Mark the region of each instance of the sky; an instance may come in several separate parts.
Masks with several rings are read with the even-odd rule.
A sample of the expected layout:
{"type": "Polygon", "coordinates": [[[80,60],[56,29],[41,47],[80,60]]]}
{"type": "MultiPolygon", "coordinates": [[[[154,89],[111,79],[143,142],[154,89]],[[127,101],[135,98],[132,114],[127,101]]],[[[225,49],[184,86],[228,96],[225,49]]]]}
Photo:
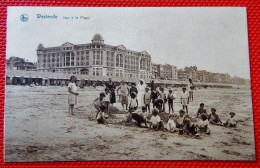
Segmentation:
{"type": "Polygon", "coordinates": [[[128,49],[136,51],[146,51],[151,55],[153,63],[170,64],[175,65],[179,69],[188,66],[197,66],[199,70],[206,70],[210,72],[228,73],[232,76],[237,76],[250,79],[248,42],[247,21],[246,8],[236,7],[189,7],[183,8],[179,7],[137,8],[118,8],[60,7],[8,7],[7,20],[7,48],[6,53],[7,59],[12,56],[24,58],[29,61],[36,62],[37,58],[36,53],[37,47],[41,42],[44,47],[49,47],[60,46],[66,42],[77,44],[81,44],[90,43],[93,36],[97,33],[102,35],[106,44],[117,46],[122,44],[128,49]],[[46,15],[56,15],[58,19],[42,19],[36,18],[37,14],[46,15]],[[23,13],[28,16],[28,22],[21,22],[20,17],[23,13]],[[66,17],[71,19],[64,19],[66,17]]]}

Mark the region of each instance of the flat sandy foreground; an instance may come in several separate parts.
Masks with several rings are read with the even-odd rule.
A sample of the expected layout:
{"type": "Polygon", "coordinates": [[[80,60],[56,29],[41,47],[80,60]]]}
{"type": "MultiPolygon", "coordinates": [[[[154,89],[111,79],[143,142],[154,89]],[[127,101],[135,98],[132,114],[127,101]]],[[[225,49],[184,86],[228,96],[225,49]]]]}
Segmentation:
{"type": "MultiPolygon", "coordinates": [[[[195,99],[189,106],[189,114],[194,117],[201,102],[205,103],[206,108],[209,113],[211,107],[215,107],[223,122],[226,120],[230,111],[236,112],[236,116],[239,121],[238,128],[227,128],[211,125],[212,135],[203,134],[198,138],[161,131],[153,131],[146,128],[139,128],[134,125],[128,125],[122,122],[125,115],[119,103],[114,104],[116,108],[112,107],[113,115],[108,119],[111,124],[105,125],[96,124],[95,116],[96,112],[93,106],[93,101],[98,95],[103,88],[99,88],[95,89],[91,88],[79,89],[78,105],[75,108],[75,116],[69,117],[67,110],[67,87],[45,86],[30,87],[26,86],[6,86],[6,93],[5,116],[4,120],[5,126],[5,161],[10,162],[47,161],[69,161],[92,160],[255,160],[255,149],[252,110],[251,91],[239,89],[199,89],[194,92],[195,99]]],[[[179,99],[175,101],[174,108],[178,112],[181,107],[179,99]]],[[[178,97],[181,92],[179,87],[175,92],[178,97]]]]}

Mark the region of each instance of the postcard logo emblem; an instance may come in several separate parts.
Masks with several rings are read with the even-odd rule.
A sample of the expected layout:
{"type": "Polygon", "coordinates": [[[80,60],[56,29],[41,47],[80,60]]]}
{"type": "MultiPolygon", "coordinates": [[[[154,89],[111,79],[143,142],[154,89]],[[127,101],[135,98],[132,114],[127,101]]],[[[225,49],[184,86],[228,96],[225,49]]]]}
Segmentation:
{"type": "Polygon", "coordinates": [[[29,18],[27,14],[23,14],[20,16],[20,20],[23,22],[27,22],[29,18]]]}

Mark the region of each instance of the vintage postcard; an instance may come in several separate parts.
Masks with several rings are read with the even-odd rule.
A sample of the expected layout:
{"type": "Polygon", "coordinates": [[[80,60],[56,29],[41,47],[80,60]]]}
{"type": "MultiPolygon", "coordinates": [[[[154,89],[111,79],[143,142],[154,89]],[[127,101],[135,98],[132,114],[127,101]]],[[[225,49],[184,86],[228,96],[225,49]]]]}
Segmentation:
{"type": "Polygon", "coordinates": [[[113,7],[8,7],[7,16],[6,84],[5,91],[4,136],[4,157],[6,162],[65,161],[109,160],[242,160],[251,161],[255,160],[255,148],[250,73],[246,7],[191,7],[187,8],[163,7],[129,8],[113,7]]]}

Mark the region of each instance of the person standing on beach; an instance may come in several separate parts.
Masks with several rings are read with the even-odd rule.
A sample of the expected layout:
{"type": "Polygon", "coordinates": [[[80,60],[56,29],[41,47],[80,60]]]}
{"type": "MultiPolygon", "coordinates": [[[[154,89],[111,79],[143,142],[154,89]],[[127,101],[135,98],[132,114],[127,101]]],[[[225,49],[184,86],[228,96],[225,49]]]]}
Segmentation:
{"type": "Polygon", "coordinates": [[[160,92],[159,99],[163,100],[162,108],[162,112],[165,112],[165,105],[167,101],[166,94],[164,91],[164,88],[160,88],[161,94],[160,92]]]}
{"type": "Polygon", "coordinates": [[[153,79],[150,83],[151,91],[156,90],[156,87],[153,79]]]}
{"type": "Polygon", "coordinates": [[[107,84],[106,83],[106,88],[109,89],[111,96],[110,103],[113,105],[116,101],[115,91],[116,87],[111,78],[109,78],[109,80],[107,84]]]}
{"type": "Polygon", "coordinates": [[[138,92],[138,91],[136,87],[134,86],[137,84],[133,83],[132,82],[131,87],[129,91],[130,94],[134,92],[137,96],[138,92]]]}
{"type": "Polygon", "coordinates": [[[181,95],[181,103],[183,107],[183,111],[185,108],[188,115],[188,110],[189,98],[189,94],[190,93],[186,92],[186,88],[182,88],[182,92],[183,91],[181,95]]]}
{"type": "Polygon", "coordinates": [[[151,97],[151,92],[150,94],[148,86],[145,90],[146,92],[144,94],[144,100],[146,111],[150,113],[150,109],[151,97]]]}
{"type": "Polygon", "coordinates": [[[189,96],[189,100],[190,102],[193,101],[193,94],[194,86],[192,80],[193,79],[189,79],[188,88],[189,96]]]}
{"type": "Polygon", "coordinates": [[[153,107],[154,109],[155,107],[155,101],[159,98],[157,97],[161,94],[155,89],[151,91],[151,96],[153,107]]]}
{"type": "Polygon", "coordinates": [[[145,106],[144,105],[144,98],[143,100],[144,96],[146,85],[143,79],[140,79],[140,81],[137,87],[138,92],[137,97],[139,103],[139,107],[145,106]]]}
{"type": "Polygon", "coordinates": [[[167,97],[169,110],[169,114],[170,114],[172,110],[172,113],[174,113],[173,102],[176,97],[176,95],[172,93],[174,92],[171,90],[169,90],[169,93],[167,97]]]}
{"type": "Polygon", "coordinates": [[[105,96],[103,100],[104,100],[104,103],[106,107],[107,114],[109,114],[109,106],[110,104],[111,96],[110,92],[108,88],[106,88],[105,91],[105,96]]]}
{"type": "Polygon", "coordinates": [[[124,106],[126,106],[126,111],[128,108],[128,101],[129,89],[127,85],[126,86],[125,81],[122,81],[120,86],[119,86],[117,90],[117,95],[119,90],[120,90],[120,100],[124,111],[124,106]]]}
{"type": "Polygon", "coordinates": [[[73,108],[76,103],[77,105],[77,97],[79,94],[78,95],[76,85],[75,81],[76,83],[76,78],[75,76],[71,76],[70,79],[70,83],[68,85],[68,90],[69,94],[68,95],[68,99],[69,109],[68,109],[70,117],[72,114],[73,116],[73,108]]]}

